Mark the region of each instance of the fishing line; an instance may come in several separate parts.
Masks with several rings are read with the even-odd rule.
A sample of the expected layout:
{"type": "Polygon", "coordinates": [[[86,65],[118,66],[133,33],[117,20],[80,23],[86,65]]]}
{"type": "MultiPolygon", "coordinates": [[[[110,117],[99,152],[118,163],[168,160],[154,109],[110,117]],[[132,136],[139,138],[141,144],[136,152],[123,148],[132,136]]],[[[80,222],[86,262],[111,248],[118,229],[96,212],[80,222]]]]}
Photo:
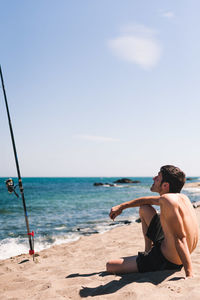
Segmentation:
{"type": "Polygon", "coordinates": [[[34,231],[30,232],[29,225],[28,216],[25,199],[24,195],[24,191],[21,177],[18,159],[15,142],[13,130],[11,120],[8,104],[5,88],[1,66],[0,64],[0,74],[3,92],[5,103],[7,114],[10,132],[12,143],[14,154],[16,166],[18,177],[18,185],[17,185],[15,186],[13,181],[10,177],[6,182],[6,185],[9,193],[10,193],[14,192],[17,197],[19,198],[19,196],[15,190],[16,187],[18,186],[20,191],[21,197],[23,203],[24,213],[27,231],[27,235],[28,235],[30,249],[29,252],[30,255],[33,255],[33,261],[34,259],[34,231]]]}

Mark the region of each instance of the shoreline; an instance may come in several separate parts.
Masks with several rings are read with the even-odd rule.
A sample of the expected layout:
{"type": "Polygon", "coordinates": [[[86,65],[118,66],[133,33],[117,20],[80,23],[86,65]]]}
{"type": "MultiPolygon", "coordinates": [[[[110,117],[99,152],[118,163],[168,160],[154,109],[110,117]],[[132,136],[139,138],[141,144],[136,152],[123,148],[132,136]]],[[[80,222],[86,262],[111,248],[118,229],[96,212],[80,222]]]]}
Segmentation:
{"type": "MultiPolygon", "coordinates": [[[[58,245],[41,251],[37,254],[34,261],[28,254],[24,254],[4,260],[0,261],[0,272],[1,276],[0,289],[0,293],[1,299],[11,299],[15,300],[28,299],[36,300],[71,299],[75,300],[84,298],[93,299],[114,299],[118,300],[125,299],[143,299],[147,298],[152,300],[156,297],[161,297],[161,299],[187,299],[191,297],[195,300],[200,299],[200,266],[199,257],[200,253],[199,244],[192,254],[192,261],[195,278],[183,280],[184,270],[174,273],[170,271],[128,274],[123,276],[106,274],[105,269],[106,262],[113,258],[136,255],[138,251],[143,251],[144,245],[142,234],[141,224],[134,222],[128,225],[116,227],[102,234],[95,234],[88,236],[83,236],[77,241],[65,244],[58,245]]],[[[195,209],[200,224],[200,208],[195,209]]]]}
{"type": "MultiPolygon", "coordinates": [[[[103,234],[116,228],[122,227],[126,225],[126,226],[131,224],[140,223],[141,221],[139,217],[139,214],[138,216],[134,215],[134,217],[127,217],[124,219],[119,220],[111,221],[101,230],[100,231],[95,229],[93,232],[90,229],[88,232],[87,228],[77,228],[77,235],[75,235],[75,231],[73,237],[70,233],[70,237],[69,237],[65,235],[65,238],[58,237],[58,240],[55,240],[55,242],[51,244],[49,244],[45,246],[39,245],[35,246],[35,251],[36,253],[40,253],[42,251],[47,250],[53,247],[72,243],[78,241],[83,237],[86,237],[96,235],[103,234]],[[39,248],[38,250],[36,249],[39,248]]],[[[6,260],[23,255],[28,255],[29,250],[28,241],[27,239],[26,244],[26,245],[22,244],[21,243],[22,247],[28,248],[23,252],[14,254],[9,254],[11,255],[3,258],[0,258],[0,263],[6,260]]],[[[200,201],[197,201],[192,203],[194,208],[196,209],[196,208],[200,207],[200,201]]],[[[199,188],[200,186],[200,181],[198,184],[199,188]]]]}
{"type": "MultiPolygon", "coordinates": [[[[99,230],[88,231],[87,228],[78,228],[76,235],[74,231],[74,235],[69,234],[69,236],[63,235],[65,238],[58,237],[58,239],[55,238],[55,239],[54,243],[42,246],[41,244],[37,245],[37,237],[35,240],[35,251],[36,253],[40,253],[42,251],[50,249],[52,247],[66,244],[70,244],[79,240],[80,238],[85,237],[101,234],[103,234],[115,228],[121,227],[126,225],[126,226],[136,222],[140,222],[140,219],[135,216],[133,217],[120,220],[112,221],[105,226],[105,227],[98,231],[99,230]]],[[[25,246],[23,242],[22,247],[27,248],[20,253],[12,254],[9,256],[2,258],[0,258],[0,263],[5,260],[23,255],[28,255],[29,249],[28,239],[26,238],[26,242],[25,246]]]]}

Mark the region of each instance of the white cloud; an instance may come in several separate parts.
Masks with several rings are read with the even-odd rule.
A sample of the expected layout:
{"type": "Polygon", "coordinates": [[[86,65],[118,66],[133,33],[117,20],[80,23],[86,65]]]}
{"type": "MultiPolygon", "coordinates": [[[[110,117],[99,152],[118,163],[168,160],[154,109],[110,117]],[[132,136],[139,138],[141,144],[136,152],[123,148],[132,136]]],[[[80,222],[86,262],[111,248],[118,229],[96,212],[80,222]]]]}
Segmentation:
{"type": "Polygon", "coordinates": [[[87,135],[81,134],[83,135],[76,135],[75,138],[77,138],[89,141],[96,142],[120,142],[120,139],[118,139],[110,137],[99,136],[87,135]]]}
{"type": "Polygon", "coordinates": [[[149,69],[155,66],[158,62],[161,56],[161,47],[159,41],[155,38],[156,32],[151,29],[146,27],[142,25],[138,25],[134,26],[126,26],[121,30],[121,34],[117,37],[108,41],[108,45],[114,55],[124,60],[138,65],[145,69],[149,69]]]}
{"type": "Polygon", "coordinates": [[[171,19],[175,17],[175,15],[173,11],[163,11],[162,13],[161,11],[161,16],[166,18],[171,19]]]}

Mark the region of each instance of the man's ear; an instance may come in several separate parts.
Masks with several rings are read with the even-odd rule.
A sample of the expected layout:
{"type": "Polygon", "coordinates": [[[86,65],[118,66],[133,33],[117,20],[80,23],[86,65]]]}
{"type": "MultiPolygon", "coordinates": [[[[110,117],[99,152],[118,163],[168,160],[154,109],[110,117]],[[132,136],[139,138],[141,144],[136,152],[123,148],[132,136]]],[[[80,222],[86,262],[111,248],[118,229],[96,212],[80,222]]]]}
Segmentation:
{"type": "Polygon", "coordinates": [[[169,189],[170,187],[168,182],[164,182],[163,185],[163,187],[164,189],[169,191],[169,189]]]}

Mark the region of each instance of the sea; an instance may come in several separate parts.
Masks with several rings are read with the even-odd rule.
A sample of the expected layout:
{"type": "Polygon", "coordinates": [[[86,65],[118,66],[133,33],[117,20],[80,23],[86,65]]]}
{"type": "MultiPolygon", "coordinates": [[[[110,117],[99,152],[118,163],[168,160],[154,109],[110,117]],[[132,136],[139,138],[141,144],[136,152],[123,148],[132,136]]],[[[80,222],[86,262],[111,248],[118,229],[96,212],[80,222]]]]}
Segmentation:
{"type": "MultiPolygon", "coordinates": [[[[138,183],[128,184],[112,184],[121,177],[95,177],[90,178],[86,177],[60,178],[27,178],[22,178],[29,223],[30,231],[34,231],[34,247],[36,252],[40,251],[49,247],[78,240],[81,236],[95,234],[100,234],[117,226],[123,226],[135,221],[138,217],[138,208],[131,208],[126,210],[113,221],[109,218],[109,214],[111,207],[126,201],[143,196],[154,195],[150,190],[153,181],[151,177],[128,177],[132,180],[140,181],[138,183]],[[103,185],[95,186],[93,183],[100,183],[103,185]]],[[[18,181],[17,178],[13,178],[15,186],[15,190],[19,197],[12,193],[8,193],[5,182],[8,178],[0,178],[0,260],[25,253],[29,253],[29,246],[26,226],[23,205],[19,190],[17,185],[18,181]]],[[[182,192],[189,196],[192,202],[199,201],[200,197],[200,189],[194,188],[184,188],[182,192]]],[[[191,182],[199,181],[200,178],[190,178],[191,182]]]]}

